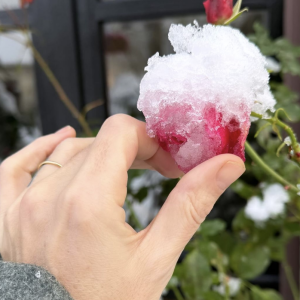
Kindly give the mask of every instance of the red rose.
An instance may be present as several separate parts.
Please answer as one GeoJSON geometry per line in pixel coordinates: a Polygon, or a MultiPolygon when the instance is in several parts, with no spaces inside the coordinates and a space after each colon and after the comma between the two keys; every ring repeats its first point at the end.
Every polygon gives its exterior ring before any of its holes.
{"type": "Polygon", "coordinates": [[[204,3],[205,11],[206,9],[207,19],[208,23],[217,24],[222,24],[233,15],[233,0],[208,0],[204,3]]]}
{"type": "Polygon", "coordinates": [[[34,0],[20,0],[21,6],[23,9],[28,3],[28,5],[32,3],[34,0]]]}
{"type": "Polygon", "coordinates": [[[165,106],[155,118],[148,118],[147,127],[155,135],[160,146],[166,151],[170,153],[177,163],[180,169],[185,173],[201,163],[217,155],[228,153],[238,156],[245,162],[244,145],[249,131],[250,123],[250,112],[246,107],[241,107],[241,112],[245,113],[245,121],[241,123],[237,118],[233,117],[224,123],[223,112],[218,111],[215,104],[207,104],[203,110],[203,117],[201,120],[193,119],[193,108],[188,105],[174,104],[176,105],[165,106]],[[195,145],[201,145],[201,150],[196,146],[193,153],[186,149],[183,152],[181,148],[188,142],[195,145]],[[190,127],[190,131],[180,130],[180,128],[190,127]],[[202,126],[199,126],[200,122],[196,121],[201,121],[202,126]]]}
{"type": "Polygon", "coordinates": [[[189,24],[185,27],[181,25],[172,25],[169,33],[169,37],[176,53],[160,57],[158,53],[149,59],[145,75],[141,83],[140,96],[138,102],[138,109],[144,113],[147,125],[147,133],[152,138],[156,138],[161,148],[170,153],[181,170],[186,173],[203,162],[217,155],[228,153],[236,155],[245,160],[244,147],[250,126],[250,120],[251,110],[267,116],[268,110],[273,111],[276,103],[268,85],[269,74],[265,67],[265,59],[257,48],[252,44],[237,30],[227,26],[216,26],[208,24],[201,28],[196,24],[194,26],[189,24]]]}

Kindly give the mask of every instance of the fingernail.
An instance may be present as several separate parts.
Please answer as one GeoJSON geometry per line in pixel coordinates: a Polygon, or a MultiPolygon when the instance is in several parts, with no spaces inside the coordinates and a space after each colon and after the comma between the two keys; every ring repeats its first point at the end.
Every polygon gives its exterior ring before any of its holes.
{"type": "Polygon", "coordinates": [[[228,162],[224,164],[222,168],[219,171],[217,175],[217,183],[219,187],[221,190],[225,190],[235,181],[245,172],[245,165],[242,163],[232,161],[228,161],[228,162]]]}
{"type": "Polygon", "coordinates": [[[55,134],[61,134],[66,132],[70,130],[72,127],[68,125],[69,126],[66,126],[62,128],[55,132],[55,134]]]}

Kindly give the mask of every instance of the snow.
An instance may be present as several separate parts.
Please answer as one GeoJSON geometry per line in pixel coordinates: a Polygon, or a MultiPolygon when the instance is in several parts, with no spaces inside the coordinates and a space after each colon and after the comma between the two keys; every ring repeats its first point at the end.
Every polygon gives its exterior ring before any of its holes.
{"type": "Polygon", "coordinates": [[[278,61],[271,57],[266,57],[267,66],[266,64],[266,66],[267,70],[273,73],[279,73],[281,70],[281,66],[279,62],[278,64],[278,61]]]}
{"type": "MultiPolygon", "coordinates": [[[[230,296],[234,296],[239,292],[241,284],[241,279],[232,277],[228,277],[230,278],[226,279],[228,288],[229,290],[229,294],[230,296]]],[[[226,292],[226,287],[224,283],[219,284],[221,285],[215,286],[214,285],[213,290],[224,296],[225,296],[226,292]]],[[[221,279],[224,276],[220,276],[221,279]]]]}
{"type": "Polygon", "coordinates": [[[257,225],[262,226],[265,222],[271,218],[275,218],[279,216],[284,213],[285,209],[285,205],[289,200],[289,196],[287,192],[282,185],[278,184],[273,184],[263,188],[263,199],[256,196],[251,197],[248,202],[245,209],[245,213],[248,218],[254,221],[257,225]]]}
{"type": "Polygon", "coordinates": [[[169,151],[181,169],[187,171],[205,160],[222,153],[232,153],[243,157],[238,153],[244,150],[243,146],[250,124],[250,114],[252,110],[267,117],[269,111],[274,111],[275,100],[269,89],[269,74],[266,68],[266,59],[255,45],[248,40],[239,30],[223,26],[206,25],[202,28],[195,24],[186,26],[173,24],[170,29],[169,39],[176,53],[161,57],[157,53],[149,59],[145,74],[140,86],[140,96],[138,102],[138,109],[144,113],[147,124],[147,131],[150,137],[158,137],[165,146],[165,150],[169,151]],[[239,135],[236,142],[231,151],[224,152],[224,144],[222,144],[219,128],[228,130],[230,135],[239,129],[239,135]],[[208,120],[212,115],[215,121],[208,120]],[[236,152],[236,146],[241,148],[236,152]]]}
{"type": "Polygon", "coordinates": [[[291,146],[292,142],[291,143],[291,139],[289,136],[285,138],[284,141],[284,142],[287,146],[291,146]]]}
{"type": "Polygon", "coordinates": [[[31,49],[26,47],[27,39],[26,35],[19,31],[10,31],[9,33],[1,34],[0,37],[0,59],[2,64],[6,66],[21,65],[32,65],[34,61],[33,55],[31,49]]]}

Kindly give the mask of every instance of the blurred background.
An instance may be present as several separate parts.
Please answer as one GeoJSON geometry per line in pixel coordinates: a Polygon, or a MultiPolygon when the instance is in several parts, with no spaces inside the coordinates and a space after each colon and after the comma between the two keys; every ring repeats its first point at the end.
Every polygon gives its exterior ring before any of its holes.
{"type": "MultiPolygon", "coordinates": [[[[196,19],[200,25],[207,23],[202,0],[84,0],[0,0],[0,161],[39,136],[53,132],[66,125],[75,127],[79,135],[87,135],[78,121],[77,111],[86,119],[94,135],[108,116],[118,113],[125,113],[143,120],[143,116],[136,108],[140,82],[145,73],[144,69],[149,58],[157,52],[161,55],[174,53],[167,37],[169,28],[172,23],[190,24],[196,19]],[[66,107],[66,102],[72,102],[73,111],[66,107]]],[[[253,25],[257,22],[267,29],[272,39],[283,36],[296,45],[300,45],[300,0],[244,0],[242,4],[251,10],[234,22],[233,26],[239,28],[246,36],[254,33],[253,25]]],[[[133,174],[130,190],[139,201],[132,201],[132,206],[128,209],[134,209],[139,222],[143,226],[147,225],[157,212],[166,197],[162,192],[165,186],[173,184],[153,172],[133,174]]],[[[274,261],[265,273],[254,281],[261,286],[279,289],[286,300],[292,299],[285,280],[285,276],[281,276],[280,265],[274,261]]],[[[221,217],[229,224],[241,205],[245,204],[232,192],[212,214],[210,218],[221,217]]],[[[299,279],[299,240],[295,240],[288,250],[295,276],[299,279]]],[[[282,81],[296,93],[300,93],[300,76],[286,75],[275,80],[282,81]]],[[[299,124],[295,123],[294,127],[300,136],[299,124]]]]}

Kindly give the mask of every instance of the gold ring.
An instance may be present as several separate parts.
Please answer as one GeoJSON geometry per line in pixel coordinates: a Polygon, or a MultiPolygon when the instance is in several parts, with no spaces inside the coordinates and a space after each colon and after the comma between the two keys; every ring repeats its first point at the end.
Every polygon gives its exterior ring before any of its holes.
{"type": "Polygon", "coordinates": [[[56,166],[60,168],[62,167],[62,165],[56,162],[50,161],[46,161],[42,162],[38,167],[38,171],[43,165],[47,165],[47,164],[56,166]]]}

